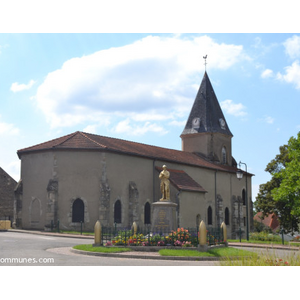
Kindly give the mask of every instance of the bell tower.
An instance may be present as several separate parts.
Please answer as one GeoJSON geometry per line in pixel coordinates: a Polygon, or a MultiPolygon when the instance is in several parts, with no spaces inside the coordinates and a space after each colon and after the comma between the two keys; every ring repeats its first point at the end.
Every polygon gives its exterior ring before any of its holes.
{"type": "Polygon", "coordinates": [[[200,87],[197,94],[189,116],[185,127],[181,135],[182,143],[182,150],[195,153],[215,163],[219,163],[231,166],[236,163],[232,157],[231,140],[233,136],[229,128],[218,101],[206,71],[205,72],[200,87]]]}

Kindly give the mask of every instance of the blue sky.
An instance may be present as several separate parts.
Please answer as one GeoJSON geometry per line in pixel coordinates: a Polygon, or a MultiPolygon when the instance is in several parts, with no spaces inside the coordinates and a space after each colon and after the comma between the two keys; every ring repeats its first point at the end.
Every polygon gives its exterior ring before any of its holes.
{"type": "MultiPolygon", "coordinates": [[[[139,2],[134,2],[136,10],[122,14],[123,2],[119,2],[119,9],[113,9],[113,15],[103,13],[113,8],[115,0],[102,10],[91,10],[80,6],[80,1],[73,3],[71,15],[69,6],[63,1],[58,11],[54,5],[43,6],[44,13],[30,10],[22,1],[12,1],[0,13],[0,51],[0,166],[18,181],[20,176],[20,163],[16,151],[78,130],[175,149],[181,149],[180,137],[204,73],[204,63],[203,56],[207,54],[207,71],[233,136],[232,144],[233,155],[237,162],[241,161],[247,163],[249,172],[253,173],[253,200],[257,193],[259,185],[266,182],[270,177],[264,170],[269,161],[275,157],[280,147],[300,130],[299,110],[300,106],[300,34],[295,32],[296,12],[280,5],[266,21],[263,9],[257,10],[255,5],[249,7],[245,16],[230,11],[224,14],[222,9],[215,10],[215,19],[219,21],[218,25],[212,24],[210,14],[202,14],[198,19],[199,11],[174,5],[170,11],[167,2],[159,2],[161,10],[148,6],[148,13],[141,18],[136,12],[144,9],[139,2]],[[284,11],[289,12],[290,30],[276,20],[284,11]],[[202,33],[160,33],[165,32],[194,32],[198,27],[202,33]],[[254,17],[256,26],[248,28],[254,17]],[[16,11],[14,2],[19,3],[21,8],[16,11]],[[216,33],[225,31],[241,33],[216,33]],[[285,30],[292,33],[276,33],[285,30]],[[68,20],[64,13],[68,10],[68,20]]],[[[215,3],[209,2],[202,11],[210,11],[215,3]]],[[[41,9],[39,1],[30,0],[37,8],[41,9]]]]}
{"type": "Polygon", "coordinates": [[[278,153],[280,147],[300,130],[299,112],[300,108],[300,34],[141,34],[125,34],[0,34],[0,124],[1,150],[0,166],[18,181],[20,163],[15,151],[22,148],[46,141],[78,130],[175,149],[181,149],[180,137],[204,73],[203,55],[208,55],[207,71],[230,128],[233,134],[232,146],[234,159],[247,163],[249,172],[253,173],[253,197],[255,197],[259,185],[270,179],[264,170],[269,161],[278,153]]]}

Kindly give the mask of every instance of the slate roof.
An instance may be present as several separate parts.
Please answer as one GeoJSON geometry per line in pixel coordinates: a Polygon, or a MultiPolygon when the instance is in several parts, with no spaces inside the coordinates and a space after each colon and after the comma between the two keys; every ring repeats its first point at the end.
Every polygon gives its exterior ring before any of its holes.
{"type": "Polygon", "coordinates": [[[229,128],[222,111],[216,96],[209,78],[206,72],[205,72],[191,111],[185,127],[181,135],[189,134],[207,132],[215,133],[216,132],[228,135],[233,136],[229,128]],[[200,118],[200,126],[193,125],[193,121],[197,118],[200,118]],[[220,120],[222,119],[225,121],[225,125],[221,126],[220,120]]]}
{"type": "MultiPolygon", "coordinates": [[[[167,169],[169,168],[166,169],[170,172],[170,177],[169,179],[171,183],[177,190],[186,191],[198,192],[202,192],[206,193],[207,191],[193,179],[185,172],[182,170],[167,169]]],[[[161,167],[156,167],[156,170],[160,172],[163,170],[161,167]]]]}
{"type": "Polygon", "coordinates": [[[108,137],[77,131],[71,134],[55,139],[33,146],[16,151],[20,159],[23,154],[49,150],[84,150],[105,151],[129,155],[133,155],[152,159],[156,159],[168,162],[173,162],[181,164],[189,165],[222,171],[232,172],[236,172],[237,168],[219,164],[214,164],[199,156],[193,153],[165,148],[133,142],[125,140],[108,137]]]}

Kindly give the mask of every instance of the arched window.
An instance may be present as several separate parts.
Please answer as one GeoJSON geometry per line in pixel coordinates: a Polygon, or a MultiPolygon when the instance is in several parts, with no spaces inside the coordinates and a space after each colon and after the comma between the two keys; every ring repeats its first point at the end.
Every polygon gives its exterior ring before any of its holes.
{"type": "Polygon", "coordinates": [[[144,224],[150,224],[151,222],[151,208],[149,203],[148,201],[145,205],[144,212],[144,224]]]}
{"type": "Polygon", "coordinates": [[[226,206],[225,211],[225,225],[229,225],[229,210],[226,206]]]}
{"type": "Polygon", "coordinates": [[[227,154],[225,146],[223,146],[222,149],[222,164],[226,164],[227,162],[227,154]]]}
{"type": "Polygon", "coordinates": [[[39,223],[40,219],[41,211],[40,209],[41,205],[40,201],[38,199],[34,199],[31,203],[31,223],[39,223]]]}
{"type": "Polygon", "coordinates": [[[72,222],[84,222],[84,204],[82,200],[81,199],[77,199],[73,202],[72,209],[72,222]]]}
{"type": "Polygon", "coordinates": [[[244,188],[242,191],[242,197],[243,205],[246,205],[246,193],[244,188]]]}
{"type": "Polygon", "coordinates": [[[115,202],[114,209],[114,223],[121,223],[121,202],[122,201],[118,200],[115,202]]]}
{"type": "Polygon", "coordinates": [[[212,225],[212,209],[210,205],[207,210],[207,213],[208,225],[212,225]]]}

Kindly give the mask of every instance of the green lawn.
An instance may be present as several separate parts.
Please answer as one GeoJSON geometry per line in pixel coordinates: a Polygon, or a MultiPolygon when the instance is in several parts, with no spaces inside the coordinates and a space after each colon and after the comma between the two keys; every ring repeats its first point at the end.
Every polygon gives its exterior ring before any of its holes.
{"type": "Polygon", "coordinates": [[[160,255],[165,256],[182,256],[203,257],[235,257],[250,256],[257,255],[254,253],[249,251],[228,247],[224,247],[222,248],[218,248],[209,250],[206,252],[200,252],[196,250],[184,249],[161,249],[159,252],[160,255]]]}
{"type": "MultiPolygon", "coordinates": [[[[224,247],[222,248],[212,249],[207,252],[200,252],[196,250],[184,249],[161,249],[159,252],[160,255],[165,256],[181,256],[204,257],[238,257],[256,255],[252,252],[247,251],[233,248],[229,247],[224,247]]],[[[133,251],[129,248],[121,247],[103,247],[105,246],[98,247],[94,247],[90,244],[85,244],[79,245],[73,247],[74,249],[93,252],[109,253],[113,253],[133,251]]]]}
{"type": "Polygon", "coordinates": [[[133,251],[129,248],[117,247],[103,247],[105,246],[99,247],[94,247],[90,244],[84,244],[82,245],[78,245],[73,247],[74,249],[86,251],[94,252],[109,253],[113,253],[124,252],[133,251]]]}

